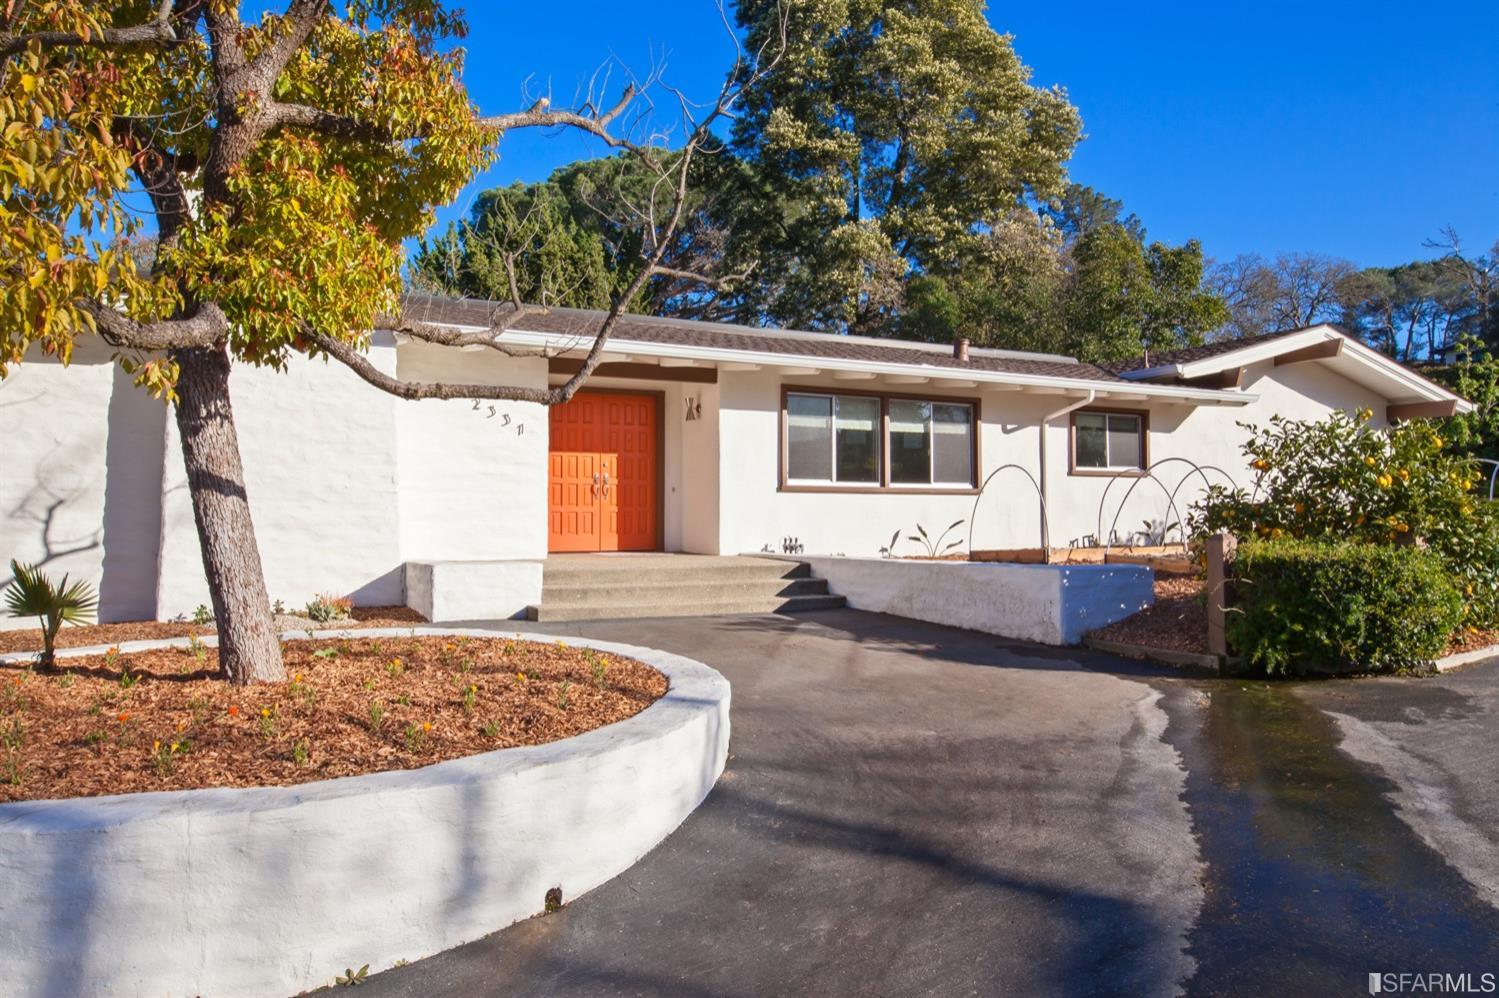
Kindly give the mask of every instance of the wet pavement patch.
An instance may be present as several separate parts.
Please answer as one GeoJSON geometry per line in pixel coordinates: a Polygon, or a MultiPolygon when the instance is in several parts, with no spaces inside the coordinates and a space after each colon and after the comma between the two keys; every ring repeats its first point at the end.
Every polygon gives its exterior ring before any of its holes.
{"type": "Polygon", "coordinates": [[[1246,681],[1161,682],[1170,723],[1164,737],[1181,753],[1188,772],[1186,795],[1206,872],[1204,907],[1188,941],[1199,970],[1186,987],[1189,994],[1365,994],[1370,972],[1484,973],[1499,970],[1499,912],[1483,904],[1470,885],[1395,814],[1387,795],[1396,789],[1380,772],[1340,752],[1334,721],[1296,696],[1288,685],[1246,681]]]}

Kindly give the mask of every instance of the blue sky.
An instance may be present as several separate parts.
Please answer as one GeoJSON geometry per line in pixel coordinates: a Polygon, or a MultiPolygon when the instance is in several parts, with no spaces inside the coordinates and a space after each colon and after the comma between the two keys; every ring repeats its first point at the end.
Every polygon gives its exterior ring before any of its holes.
{"type": "MultiPolygon", "coordinates": [[[[1475,250],[1499,239],[1499,6],[1443,0],[1419,4],[1361,3],[1161,4],[994,5],[989,16],[996,29],[1014,35],[1017,50],[1041,84],[1064,86],[1082,114],[1087,136],[1070,165],[1073,178],[1120,199],[1143,219],[1150,237],[1176,242],[1197,236],[1211,257],[1305,249],[1345,257],[1361,265],[1388,265],[1431,254],[1421,243],[1450,223],[1475,250]]],[[[664,57],[667,81],[696,97],[714,95],[733,51],[712,0],[685,0],[653,5],[554,0],[551,5],[470,3],[468,85],[486,113],[518,109],[528,75],[533,94],[550,86],[556,104],[566,103],[601,63],[612,57],[640,71],[664,57]]],[[[501,145],[501,160],[439,219],[456,218],[476,191],[498,184],[543,178],[557,165],[595,153],[585,139],[568,133],[512,133],[501,145]]]]}

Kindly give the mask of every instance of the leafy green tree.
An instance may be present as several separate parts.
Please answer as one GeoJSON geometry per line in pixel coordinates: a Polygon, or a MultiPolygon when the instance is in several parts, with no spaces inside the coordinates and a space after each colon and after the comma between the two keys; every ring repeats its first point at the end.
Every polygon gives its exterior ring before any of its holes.
{"type": "Polygon", "coordinates": [[[1460,396],[1473,403],[1476,408],[1471,413],[1452,416],[1443,422],[1440,432],[1451,444],[1455,452],[1499,461],[1499,357],[1474,335],[1460,339],[1455,349],[1456,363],[1449,367],[1430,372],[1434,377],[1460,396]]]}
{"type": "Polygon", "coordinates": [[[1350,277],[1342,286],[1343,325],[1359,332],[1364,341],[1404,363],[1429,358],[1453,342],[1470,321],[1476,305],[1458,274],[1442,260],[1423,260],[1386,268],[1368,268],[1350,277]]]}
{"type": "Polygon", "coordinates": [[[444,294],[506,301],[516,298],[536,305],[607,309],[619,282],[619,271],[611,269],[600,234],[580,226],[572,217],[561,191],[552,183],[518,184],[481,193],[467,221],[430,240],[423,240],[411,265],[412,286],[444,294]]]}
{"type": "Polygon", "coordinates": [[[1228,315],[1222,301],[1202,287],[1204,262],[1200,244],[1195,239],[1177,248],[1159,242],[1143,245],[1122,225],[1113,222],[1082,234],[1071,251],[1072,269],[1064,294],[1063,349],[1084,359],[1100,361],[1121,359],[1198,344],[1209,331],[1223,324],[1228,315]]]}
{"type": "MultiPolygon", "coordinates": [[[[438,0],[288,0],[284,9],[245,23],[233,0],[45,0],[0,6],[0,357],[0,375],[34,348],[67,361],[77,337],[97,333],[144,386],[173,402],[218,631],[220,667],[235,681],[280,679],[284,674],[250,514],[229,392],[231,359],[282,369],[297,351],[343,363],[372,386],[403,398],[499,398],[550,404],[566,401],[596,367],[620,310],[652,278],[679,220],[692,160],[757,69],[742,62],[669,159],[653,147],[628,143],[610,130],[635,97],[631,87],[611,106],[590,100],[580,111],[552,110],[544,99],[523,112],[483,117],[461,82],[463,18],[438,0]],[[379,370],[362,352],[378,315],[399,313],[401,242],[426,229],[435,206],[451,200],[491,158],[500,135],[514,127],[580,128],[636,156],[663,197],[642,207],[655,219],[645,253],[602,321],[581,371],[557,388],[404,382],[379,370]],[[131,193],[147,201],[158,239],[148,270],[138,264],[129,242],[146,220],[126,205],[131,193]]],[[[462,333],[402,320],[405,334],[443,345],[491,345],[525,309],[517,302],[482,332],[462,333]]]]}
{"type": "Polygon", "coordinates": [[[958,242],[1032,198],[1054,198],[1064,191],[1064,164],[1080,135],[1080,118],[1061,90],[1034,87],[1009,38],[991,29],[980,0],[916,0],[899,4],[865,0],[811,0],[791,7],[783,28],[778,0],[741,0],[736,16],[752,52],[786,34],[786,56],[746,94],[744,112],[733,125],[733,146],[750,168],[732,235],[737,251],[758,261],[753,286],[742,296],[745,314],[793,326],[887,332],[897,311],[906,272],[939,272],[958,242]]]}

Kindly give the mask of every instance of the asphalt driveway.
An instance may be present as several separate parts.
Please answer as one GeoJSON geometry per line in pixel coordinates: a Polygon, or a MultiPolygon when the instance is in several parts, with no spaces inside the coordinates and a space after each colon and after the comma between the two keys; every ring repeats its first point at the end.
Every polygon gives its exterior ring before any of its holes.
{"type": "MultiPolygon", "coordinates": [[[[1420,826],[1454,827],[1397,803],[1403,786],[1371,753],[1347,754],[1336,747],[1358,712],[1380,716],[1383,684],[1309,688],[1190,679],[1101,655],[1011,643],[978,634],[847,610],[782,617],[647,620],[526,627],[655,646],[701,659],[728,676],[734,691],[729,767],[710,797],[677,832],[627,873],[556,912],[367,981],[365,995],[592,995],[1286,993],[1288,988],[1362,993],[1369,971],[1499,971],[1499,917],[1480,885],[1496,843],[1470,828],[1458,849],[1420,826]]],[[[1496,683],[1450,676],[1422,688],[1457,682],[1467,719],[1495,734],[1496,683]]],[[[1448,811],[1476,824],[1489,815],[1471,796],[1484,792],[1465,775],[1447,774],[1448,811]]],[[[1449,710],[1453,740],[1475,737],[1449,710]]]]}

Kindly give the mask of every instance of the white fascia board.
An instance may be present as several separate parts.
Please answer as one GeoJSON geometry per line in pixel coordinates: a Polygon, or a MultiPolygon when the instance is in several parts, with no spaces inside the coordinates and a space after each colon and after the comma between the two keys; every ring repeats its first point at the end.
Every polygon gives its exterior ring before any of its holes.
{"type": "MultiPolygon", "coordinates": [[[[725,363],[752,363],[766,367],[811,366],[830,372],[842,371],[952,378],[977,381],[981,384],[999,383],[1028,387],[1048,387],[1082,391],[1095,390],[1105,394],[1117,383],[1079,378],[1066,378],[931,365],[895,364],[843,358],[829,358],[789,353],[779,353],[625,340],[612,336],[609,345],[637,357],[689,359],[725,363]]],[[[1230,390],[1213,390],[1171,385],[1157,385],[1130,383],[1125,390],[1164,400],[1243,406],[1255,402],[1259,396],[1230,390]]],[[[563,336],[512,329],[503,334],[501,341],[512,345],[575,349],[587,337],[563,336]]]]}
{"type": "Polygon", "coordinates": [[[1352,361],[1370,369],[1409,392],[1408,396],[1391,396],[1388,401],[1399,402],[1411,400],[1422,401],[1456,401],[1458,413],[1471,413],[1475,408],[1473,404],[1445,388],[1408,369],[1379,352],[1350,339],[1345,345],[1340,360],[1352,361]]]}
{"type": "Polygon", "coordinates": [[[1332,339],[1345,338],[1330,327],[1318,326],[1300,333],[1275,339],[1186,364],[1174,365],[1178,376],[1189,379],[1213,374],[1232,368],[1249,366],[1278,356],[1332,339]]]}

